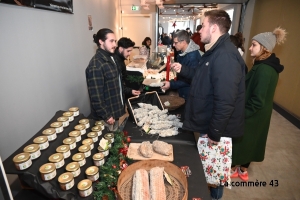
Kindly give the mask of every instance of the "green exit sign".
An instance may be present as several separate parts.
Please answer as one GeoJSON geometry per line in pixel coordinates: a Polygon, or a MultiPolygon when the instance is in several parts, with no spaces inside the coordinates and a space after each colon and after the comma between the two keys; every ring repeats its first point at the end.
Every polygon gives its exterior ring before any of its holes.
{"type": "Polygon", "coordinates": [[[133,11],[138,11],[139,10],[139,6],[132,6],[131,9],[133,11]]]}

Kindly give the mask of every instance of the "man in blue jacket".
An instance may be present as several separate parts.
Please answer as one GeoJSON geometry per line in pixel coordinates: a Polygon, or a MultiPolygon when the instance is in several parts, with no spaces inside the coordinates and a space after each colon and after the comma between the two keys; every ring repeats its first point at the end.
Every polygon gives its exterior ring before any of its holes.
{"type": "MultiPolygon", "coordinates": [[[[179,53],[177,57],[177,61],[181,64],[194,69],[195,68],[199,66],[200,58],[201,60],[201,55],[199,51],[199,46],[192,40],[191,40],[189,35],[187,31],[182,30],[177,32],[174,35],[173,44],[176,49],[179,53]]],[[[186,101],[188,96],[190,88],[191,80],[192,79],[184,77],[180,74],[177,75],[177,80],[175,81],[173,80],[164,82],[164,86],[161,88],[165,90],[170,89],[177,89],[180,97],[183,97],[186,101]]]]}
{"type": "MultiPolygon", "coordinates": [[[[201,136],[208,137],[209,145],[218,144],[221,137],[239,137],[243,135],[245,110],[245,64],[236,47],[231,43],[228,31],[231,25],[231,21],[229,15],[223,10],[212,10],[205,12],[202,28],[200,31],[201,37],[201,41],[206,44],[205,47],[206,52],[202,57],[199,66],[194,69],[178,63],[173,63],[171,67],[177,72],[184,76],[192,79],[189,97],[185,109],[185,119],[183,123],[183,129],[200,133],[201,136]]],[[[211,188],[211,193],[212,199],[221,199],[223,192],[223,186],[218,186],[215,188],[211,188]]]]}

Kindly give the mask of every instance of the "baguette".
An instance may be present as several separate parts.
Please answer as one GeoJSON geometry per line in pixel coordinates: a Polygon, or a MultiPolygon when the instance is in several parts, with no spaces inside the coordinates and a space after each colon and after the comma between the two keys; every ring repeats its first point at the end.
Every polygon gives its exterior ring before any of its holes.
{"type": "Polygon", "coordinates": [[[132,195],[132,200],[150,200],[149,184],[149,180],[148,173],[145,169],[138,169],[140,170],[136,170],[136,171],[133,178],[132,195]]]}
{"type": "Polygon", "coordinates": [[[164,171],[164,167],[155,167],[150,170],[150,192],[151,200],[166,200],[166,195],[164,181],[163,173],[164,171]]]}

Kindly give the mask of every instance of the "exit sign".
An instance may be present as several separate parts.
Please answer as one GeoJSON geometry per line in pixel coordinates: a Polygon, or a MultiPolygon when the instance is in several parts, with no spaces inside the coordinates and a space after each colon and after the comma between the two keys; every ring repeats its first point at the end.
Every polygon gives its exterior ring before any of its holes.
{"type": "Polygon", "coordinates": [[[132,11],[138,11],[139,10],[139,6],[134,6],[134,4],[131,8],[132,11]]]}

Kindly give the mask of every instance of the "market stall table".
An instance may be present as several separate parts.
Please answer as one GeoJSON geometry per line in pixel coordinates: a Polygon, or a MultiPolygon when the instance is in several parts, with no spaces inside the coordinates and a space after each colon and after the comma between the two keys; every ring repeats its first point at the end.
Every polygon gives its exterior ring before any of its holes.
{"type": "MultiPolygon", "coordinates": [[[[82,135],[82,139],[77,145],[75,149],[71,150],[71,156],[65,160],[65,164],[62,168],[58,169],[56,177],[50,181],[43,181],[40,176],[39,167],[48,162],[49,156],[53,154],[58,146],[62,145],[62,140],[67,137],[69,132],[73,131],[75,126],[78,124],[80,119],[86,118],[81,114],[72,121],[69,126],[65,128],[63,132],[58,134],[56,140],[49,142],[50,146],[46,149],[41,151],[41,156],[33,161],[32,166],[25,170],[20,171],[15,168],[13,161],[14,156],[22,152],[25,146],[33,143],[33,139],[38,136],[42,135],[42,131],[50,127],[50,124],[56,121],[65,111],[58,111],[50,121],[37,133],[3,162],[4,167],[7,174],[17,174],[21,182],[26,185],[26,186],[36,190],[44,196],[51,199],[55,198],[73,200],[78,200],[82,199],[89,200],[93,199],[93,194],[85,198],[80,197],[77,187],[78,182],[86,178],[85,171],[88,167],[94,165],[91,156],[97,152],[98,142],[96,142],[90,157],[86,158],[86,164],[81,167],[81,173],[78,177],[74,178],[75,184],[70,190],[64,191],[60,189],[59,184],[57,180],[59,175],[65,172],[65,166],[70,163],[73,155],[78,152],[78,148],[81,144],[82,140],[87,137],[87,134],[94,125],[95,121],[90,119],[90,127],[85,135],[82,135]]],[[[193,134],[180,132],[180,134],[174,137],[166,138],[166,141],[173,144],[174,152],[174,159],[173,163],[179,167],[184,166],[188,166],[192,172],[191,176],[187,178],[188,182],[188,187],[189,199],[197,198],[206,199],[210,199],[201,163],[195,142],[193,134]]],[[[124,130],[128,131],[130,136],[131,136],[132,142],[155,139],[156,137],[152,138],[146,135],[142,136],[132,121],[128,120],[125,126],[124,130]]],[[[102,131],[102,135],[99,139],[106,133],[106,131],[102,131]]],[[[96,183],[92,183],[94,188],[96,183]]]]}

